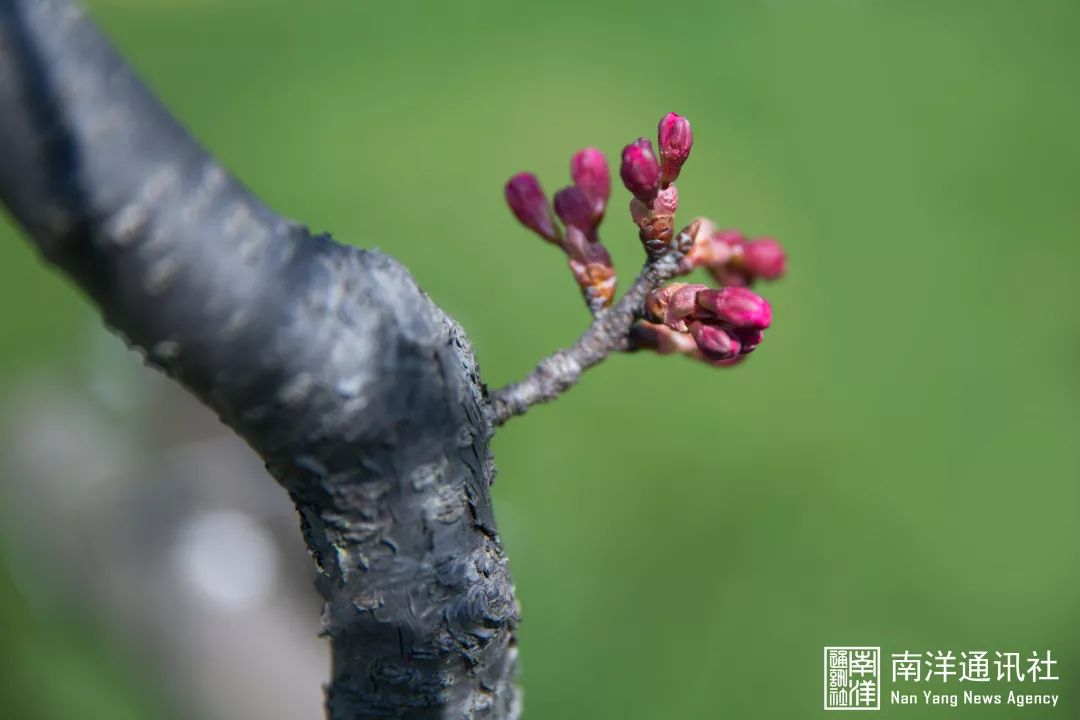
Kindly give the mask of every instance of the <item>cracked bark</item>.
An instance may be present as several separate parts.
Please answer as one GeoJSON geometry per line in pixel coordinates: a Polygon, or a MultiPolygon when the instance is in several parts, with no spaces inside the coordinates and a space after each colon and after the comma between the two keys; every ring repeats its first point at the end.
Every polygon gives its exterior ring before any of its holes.
{"type": "Polygon", "coordinates": [[[383,254],[346,247],[275,215],[214,161],[152,96],[72,0],[0,0],[0,197],[46,260],[74,280],[100,309],[107,323],[148,361],[193,392],[253,447],[296,503],[304,535],[317,567],[334,662],[325,709],[332,720],[368,717],[441,718],[516,718],[521,704],[512,683],[516,661],[514,592],[493,518],[489,489],[495,473],[489,449],[491,429],[472,348],[460,327],[428,299],[402,265],[383,254]]]}

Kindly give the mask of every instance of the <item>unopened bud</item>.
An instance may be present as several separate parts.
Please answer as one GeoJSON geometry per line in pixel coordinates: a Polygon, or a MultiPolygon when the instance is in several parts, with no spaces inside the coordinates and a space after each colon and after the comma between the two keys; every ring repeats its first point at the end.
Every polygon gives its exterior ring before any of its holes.
{"type": "Polygon", "coordinates": [[[692,322],[689,327],[690,331],[699,351],[710,361],[721,361],[731,359],[739,353],[740,345],[738,340],[722,328],[701,322],[692,322]]]}
{"type": "Polygon", "coordinates": [[[698,304],[722,322],[741,328],[764,329],[771,324],[771,309],[767,301],[748,289],[741,287],[728,287],[718,290],[704,290],[697,295],[698,304]]]}
{"type": "Polygon", "coordinates": [[[573,156],[571,163],[571,175],[575,185],[585,196],[589,201],[595,223],[603,217],[608,199],[611,191],[611,181],[607,162],[603,154],[595,148],[589,147],[580,151],[573,156]]]}
{"type": "Polygon", "coordinates": [[[786,254],[779,242],[772,238],[765,237],[744,243],[741,261],[744,271],[750,275],[759,277],[766,280],[773,280],[783,276],[786,268],[786,254]]]}
{"type": "Polygon", "coordinates": [[[689,121],[685,118],[672,112],[662,118],[658,127],[658,136],[662,170],[661,179],[665,187],[677,178],[683,165],[689,156],[692,147],[693,137],[689,121]]]}
{"type": "Polygon", "coordinates": [[[542,189],[536,176],[531,173],[520,173],[510,178],[505,187],[505,197],[510,208],[516,217],[522,224],[550,242],[558,242],[559,235],[547,198],[542,189]]]}
{"type": "Polygon", "coordinates": [[[622,153],[622,162],[620,170],[620,174],[626,188],[637,198],[646,204],[650,204],[656,196],[659,189],[660,167],[653,150],[651,142],[645,138],[639,138],[636,142],[625,147],[622,153]]]}
{"type": "Polygon", "coordinates": [[[740,341],[740,354],[745,355],[750,353],[762,342],[763,334],[762,330],[751,328],[736,328],[731,333],[740,341]]]}
{"type": "Polygon", "coordinates": [[[718,282],[730,286],[749,286],[759,279],[772,280],[783,276],[786,270],[786,254],[779,242],[772,238],[761,238],[754,240],[749,240],[738,230],[727,230],[715,234],[711,246],[710,256],[705,264],[718,282]]]}
{"type": "Polygon", "coordinates": [[[577,228],[587,234],[591,234],[594,226],[594,218],[592,208],[585,194],[576,185],[560,189],[554,196],[554,205],[556,213],[566,226],[577,228]]]}

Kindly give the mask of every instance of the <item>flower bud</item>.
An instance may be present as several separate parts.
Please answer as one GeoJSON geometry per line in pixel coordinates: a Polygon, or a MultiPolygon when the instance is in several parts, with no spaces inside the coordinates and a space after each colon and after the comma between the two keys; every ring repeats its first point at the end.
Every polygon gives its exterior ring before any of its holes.
{"type": "Polygon", "coordinates": [[[554,201],[555,211],[566,226],[577,228],[587,234],[591,234],[594,226],[594,218],[592,208],[589,201],[584,193],[576,187],[570,186],[560,190],[555,194],[554,201]]]}
{"type": "Polygon", "coordinates": [[[520,173],[510,178],[505,187],[505,196],[508,204],[518,221],[550,242],[558,242],[560,234],[554,220],[547,198],[542,189],[536,176],[531,173],[520,173]]]}
{"type": "Polygon", "coordinates": [[[727,287],[719,290],[706,289],[697,295],[698,305],[714,315],[718,320],[739,328],[765,329],[771,324],[771,309],[767,301],[748,289],[741,287],[727,287]]]}
{"type": "Polygon", "coordinates": [[[595,148],[590,147],[582,150],[575,154],[571,161],[571,174],[574,184],[585,196],[589,201],[595,224],[603,217],[608,199],[611,191],[611,181],[607,161],[601,152],[595,148]]]}
{"type": "Polygon", "coordinates": [[[740,346],[740,355],[745,355],[750,353],[762,342],[763,334],[762,330],[751,328],[735,328],[731,333],[739,340],[740,346]]]}
{"type": "Polygon", "coordinates": [[[699,351],[710,361],[721,361],[730,359],[738,355],[740,348],[739,341],[725,330],[717,326],[695,321],[690,324],[689,329],[699,351]]]}
{"type": "Polygon", "coordinates": [[[633,195],[644,203],[650,204],[656,196],[659,189],[660,167],[652,148],[651,142],[645,138],[639,138],[636,142],[625,147],[622,153],[622,162],[620,172],[621,177],[625,186],[633,195]]]}
{"type": "Polygon", "coordinates": [[[689,121],[685,118],[672,112],[662,118],[658,127],[658,137],[661,160],[661,176],[662,182],[665,187],[677,178],[683,165],[689,156],[693,141],[693,136],[689,121]]]}
{"type": "Polygon", "coordinates": [[[741,261],[743,268],[747,274],[767,280],[773,280],[783,276],[786,268],[786,254],[779,242],[772,238],[765,237],[744,243],[741,261]]]}

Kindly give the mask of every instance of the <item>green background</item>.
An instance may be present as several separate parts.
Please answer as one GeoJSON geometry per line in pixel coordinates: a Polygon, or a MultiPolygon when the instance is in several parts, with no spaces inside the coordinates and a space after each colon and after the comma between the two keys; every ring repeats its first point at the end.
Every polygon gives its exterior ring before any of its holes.
{"type": "MultiPolygon", "coordinates": [[[[730,371],[647,355],[614,358],[593,371],[567,396],[511,422],[495,439],[499,520],[523,608],[521,676],[528,718],[821,717],[821,654],[823,645],[872,644],[891,650],[1052,649],[1059,663],[1059,709],[885,709],[889,717],[1075,717],[1080,704],[1080,529],[1075,520],[1080,498],[1080,340],[1076,320],[1080,173],[1079,4],[1066,1],[858,1],[499,3],[239,0],[97,1],[90,4],[102,25],[182,121],[271,206],[345,242],[382,247],[403,261],[435,299],[467,328],[491,386],[517,379],[543,355],[574,340],[587,318],[559,253],[516,225],[502,201],[501,185],[513,171],[534,170],[550,191],[566,183],[569,154],[592,143],[610,156],[672,109],[691,118],[697,142],[680,182],[683,221],[701,213],[753,234],[776,235],[790,251],[789,278],[765,288],[777,321],[751,362],[730,371]]],[[[137,672],[137,662],[107,642],[79,606],[39,607],[0,574],[0,709],[6,718],[165,718],[173,713],[137,672]]],[[[0,229],[0,394],[34,366],[76,353],[92,312],[6,225],[0,229]]],[[[618,186],[602,233],[625,279],[637,269],[641,253],[618,186]]]]}

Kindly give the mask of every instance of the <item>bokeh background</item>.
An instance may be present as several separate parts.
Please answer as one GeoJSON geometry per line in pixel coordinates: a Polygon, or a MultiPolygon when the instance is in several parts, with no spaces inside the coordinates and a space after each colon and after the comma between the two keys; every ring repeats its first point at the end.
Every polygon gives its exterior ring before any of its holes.
{"type": "MultiPolygon", "coordinates": [[[[1053,650],[1061,681],[1037,686],[1062,695],[1059,708],[887,708],[888,717],[1075,717],[1080,707],[1080,410],[1080,334],[1077,327],[1080,193],[1080,5],[1069,0],[844,0],[658,3],[563,0],[541,3],[234,0],[92,0],[95,17],[183,122],[271,206],[345,242],[387,249],[467,328],[491,386],[513,380],[582,331],[586,314],[560,255],[514,223],[501,198],[502,182],[515,171],[533,169],[550,191],[566,183],[570,153],[592,143],[611,157],[671,109],[692,119],[697,142],[679,183],[684,220],[701,213],[753,234],[777,235],[790,250],[790,277],[764,289],[778,318],[763,347],[741,368],[721,372],[676,358],[616,357],[590,373],[570,395],[510,423],[495,438],[497,512],[523,608],[521,676],[528,718],[820,717],[823,645],[881,645],[885,651],[1053,650]]],[[[47,270],[6,219],[0,230],[0,717],[20,718],[320,717],[318,684],[326,671],[314,592],[285,496],[211,418],[132,359],[63,279],[47,270]]],[[[603,235],[625,279],[637,269],[641,253],[617,186],[603,235]]]]}

